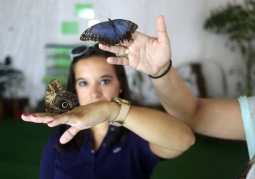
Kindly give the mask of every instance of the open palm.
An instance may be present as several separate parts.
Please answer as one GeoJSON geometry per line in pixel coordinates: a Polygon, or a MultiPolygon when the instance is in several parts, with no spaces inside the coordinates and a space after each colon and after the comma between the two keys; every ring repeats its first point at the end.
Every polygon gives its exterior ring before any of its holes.
{"type": "Polygon", "coordinates": [[[167,34],[166,26],[164,20],[163,16],[159,16],[157,20],[156,26],[158,35],[158,38],[148,36],[142,33],[136,31],[132,36],[133,41],[129,42],[124,42],[123,44],[109,47],[107,46],[100,45],[101,49],[115,53],[124,56],[114,57],[110,57],[107,59],[108,63],[115,64],[123,65],[127,65],[137,70],[150,75],[155,75],[160,74],[164,67],[167,66],[172,55],[171,52],[170,40],[167,34]],[[125,55],[124,57],[125,51],[128,48],[130,52],[127,58],[125,55]]]}

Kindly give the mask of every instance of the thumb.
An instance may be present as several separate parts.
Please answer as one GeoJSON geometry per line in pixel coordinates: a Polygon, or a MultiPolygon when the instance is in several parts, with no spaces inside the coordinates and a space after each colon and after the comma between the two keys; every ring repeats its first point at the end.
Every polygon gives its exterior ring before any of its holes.
{"type": "Polygon", "coordinates": [[[167,32],[166,25],[164,19],[165,18],[161,15],[159,16],[158,17],[156,22],[156,26],[158,37],[158,42],[160,43],[169,44],[169,38],[167,32]]]}
{"type": "Polygon", "coordinates": [[[68,142],[72,139],[73,139],[73,137],[81,130],[75,127],[72,126],[64,132],[59,141],[60,141],[61,144],[64,144],[68,142]]]}

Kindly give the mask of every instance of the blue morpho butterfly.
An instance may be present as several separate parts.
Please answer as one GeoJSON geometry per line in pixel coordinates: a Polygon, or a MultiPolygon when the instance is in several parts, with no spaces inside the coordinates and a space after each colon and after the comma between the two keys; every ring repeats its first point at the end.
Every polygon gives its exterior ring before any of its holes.
{"type": "Polygon", "coordinates": [[[96,24],[92,26],[83,32],[79,39],[82,41],[89,41],[89,40],[93,41],[98,42],[104,45],[111,46],[118,44],[124,41],[124,40],[131,41],[132,39],[132,35],[138,27],[138,25],[129,20],[119,19],[112,20],[108,17],[108,21],[96,24]]]}

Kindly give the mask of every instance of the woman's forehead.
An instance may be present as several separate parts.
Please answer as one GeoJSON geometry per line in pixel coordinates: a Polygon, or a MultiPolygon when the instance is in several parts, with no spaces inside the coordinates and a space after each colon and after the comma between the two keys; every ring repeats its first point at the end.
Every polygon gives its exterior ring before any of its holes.
{"type": "Polygon", "coordinates": [[[93,73],[93,72],[97,71],[102,72],[113,73],[115,74],[114,66],[108,63],[107,62],[105,57],[96,56],[92,56],[94,57],[91,57],[79,60],[76,64],[75,67],[75,72],[93,73]]]}

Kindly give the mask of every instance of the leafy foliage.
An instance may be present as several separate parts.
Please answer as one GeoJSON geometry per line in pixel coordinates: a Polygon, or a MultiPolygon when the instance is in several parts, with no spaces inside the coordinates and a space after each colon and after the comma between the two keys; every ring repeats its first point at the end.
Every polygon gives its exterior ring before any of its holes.
{"type": "Polygon", "coordinates": [[[232,44],[230,47],[231,50],[235,50],[237,46],[244,58],[246,66],[246,86],[239,86],[240,93],[243,95],[251,96],[253,91],[252,74],[253,66],[255,62],[255,4],[255,0],[244,0],[244,4],[237,4],[234,0],[232,3],[228,3],[226,7],[217,9],[212,11],[210,17],[205,21],[204,26],[205,30],[207,30],[213,33],[227,35],[232,44]]]}

